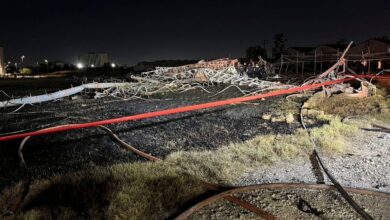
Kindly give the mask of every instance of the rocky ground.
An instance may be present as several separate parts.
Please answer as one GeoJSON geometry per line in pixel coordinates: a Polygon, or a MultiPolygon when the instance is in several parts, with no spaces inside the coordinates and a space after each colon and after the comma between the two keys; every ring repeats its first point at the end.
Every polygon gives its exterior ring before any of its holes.
{"type": "MultiPolygon", "coordinates": [[[[311,189],[277,189],[263,189],[259,190],[253,190],[243,193],[238,193],[234,195],[245,201],[249,202],[266,211],[273,214],[278,219],[360,219],[360,217],[345,201],[336,191],[311,189]]],[[[256,215],[246,210],[236,206],[224,200],[220,200],[205,207],[191,215],[189,219],[260,219],[256,215]]],[[[362,206],[367,212],[371,214],[374,219],[389,219],[390,215],[390,211],[388,208],[390,205],[390,199],[383,198],[376,196],[370,196],[351,193],[354,200],[362,206]]]]}
{"type": "MultiPolygon", "coordinates": [[[[323,155],[322,158],[334,176],[344,187],[359,188],[388,193],[390,192],[390,134],[372,129],[361,129],[354,138],[347,138],[348,150],[341,155],[323,155]]],[[[338,192],[321,190],[289,190],[260,190],[237,194],[239,197],[273,214],[279,219],[361,219],[356,213],[345,201],[338,192]],[[303,199],[316,211],[307,213],[299,209],[299,202],[303,199]]],[[[237,184],[242,186],[266,183],[317,183],[318,179],[314,174],[310,158],[303,158],[298,160],[277,162],[271,166],[267,165],[259,167],[257,171],[245,174],[237,184]]],[[[191,216],[191,219],[257,219],[256,215],[225,201],[221,200],[203,208],[191,216]]],[[[354,200],[376,219],[390,219],[390,199],[353,194],[354,200]]],[[[325,183],[331,184],[330,180],[325,177],[325,183]]]]}
{"type": "MultiPolygon", "coordinates": [[[[347,141],[348,146],[346,152],[341,155],[323,155],[322,159],[336,178],[343,186],[355,188],[363,188],[390,193],[390,134],[385,132],[365,130],[361,129],[354,138],[349,138],[347,141]]],[[[238,185],[245,185],[265,183],[288,182],[293,182],[316,183],[318,180],[313,172],[311,163],[309,158],[303,158],[300,160],[277,162],[271,166],[264,166],[259,168],[257,172],[246,174],[238,185]]],[[[325,182],[330,184],[329,179],[325,178],[325,182]]]]}

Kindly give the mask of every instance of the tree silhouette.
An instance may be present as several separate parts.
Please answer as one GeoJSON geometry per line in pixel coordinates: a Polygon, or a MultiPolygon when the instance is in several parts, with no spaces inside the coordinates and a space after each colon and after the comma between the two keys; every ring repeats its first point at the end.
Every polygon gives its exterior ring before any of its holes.
{"type": "Polygon", "coordinates": [[[287,40],[284,35],[284,33],[278,33],[274,35],[274,47],[272,49],[272,56],[274,60],[280,59],[281,55],[285,49],[287,40]]]}

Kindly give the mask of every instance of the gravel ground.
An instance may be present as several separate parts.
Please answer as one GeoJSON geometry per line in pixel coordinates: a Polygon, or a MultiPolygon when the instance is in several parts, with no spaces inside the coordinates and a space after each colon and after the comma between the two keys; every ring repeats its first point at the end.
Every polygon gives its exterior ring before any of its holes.
{"type": "MultiPolygon", "coordinates": [[[[354,138],[347,139],[348,149],[344,154],[331,156],[323,154],[322,159],[339,182],[344,186],[354,188],[362,188],[389,193],[390,189],[390,133],[366,130],[361,129],[354,138]]],[[[273,214],[279,219],[361,219],[356,213],[345,201],[337,191],[304,189],[276,190],[263,190],[236,194],[236,196],[261,208],[273,214]],[[300,210],[298,205],[301,198],[319,213],[307,213],[300,210]]],[[[316,183],[317,179],[313,172],[311,163],[309,158],[302,158],[292,161],[281,161],[271,165],[260,166],[257,171],[245,174],[236,185],[249,185],[267,183],[316,183]]],[[[191,215],[189,219],[258,219],[257,215],[223,200],[220,200],[205,207],[191,215]]],[[[376,219],[390,219],[390,200],[378,197],[352,194],[354,200],[376,219]]],[[[331,184],[330,180],[325,177],[325,183],[331,184]]]]}
{"type": "MultiPolygon", "coordinates": [[[[358,214],[354,211],[336,191],[328,190],[300,189],[281,190],[271,189],[263,189],[259,190],[255,190],[243,193],[234,194],[239,198],[252,204],[272,214],[278,219],[360,219],[358,214]]],[[[224,200],[220,200],[204,207],[191,215],[189,219],[260,219],[256,215],[240,207],[234,205],[224,200]]],[[[386,220],[390,218],[390,199],[381,197],[356,194],[351,194],[354,200],[360,204],[375,219],[381,219],[386,220]]]]}
{"type": "MultiPolygon", "coordinates": [[[[361,129],[355,137],[347,139],[348,151],[340,155],[322,155],[323,160],[337,180],[345,187],[358,188],[363,188],[376,191],[390,193],[390,133],[361,129]]],[[[356,213],[336,191],[322,191],[321,193],[311,190],[263,190],[253,193],[242,193],[237,196],[276,215],[277,219],[360,219],[356,213]],[[299,199],[303,199],[323,214],[306,213],[298,209],[298,203],[299,199]]],[[[267,183],[317,183],[318,179],[314,174],[311,163],[309,158],[302,158],[292,161],[281,161],[271,165],[266,165],[259,167],[257,171],[245,174],[236,185],[249,185],[267,183]]],[[[248,211],[222,200],[207,206],[192,215],[190,219],[256,219],[258,217],[248,211]]],[[[376,219],[390,219],[390,200],[371,196],[353,195],[354,200],[363,207],[376,219]]],[[[331,184],[330,180],[325,177],[325,183],[331,184]]]]}
{"type": "MultiPolygon", "coordinates": [[[[326,155],[322,155],[322,159],[338,181],[344,186],[355,188],[363,188],[390,193],[390,134],[381,132],[374,131],[360,130],[356,137],[347,139],[348,149],[344,154],[331,156],[326,155]]],[[[313,172],[309,158],[303,158],[299,160],[279,162],[270,166],[265,166],[261,167],[255,172],[246,174],[237,185],[247,185],[264,183],[291,182],[297,183],[301,182],[310,183],[316,183],[317,179],[313,172]]],[[[330,184],[330,180],[325,177],[325,182],[330,184]]]]}

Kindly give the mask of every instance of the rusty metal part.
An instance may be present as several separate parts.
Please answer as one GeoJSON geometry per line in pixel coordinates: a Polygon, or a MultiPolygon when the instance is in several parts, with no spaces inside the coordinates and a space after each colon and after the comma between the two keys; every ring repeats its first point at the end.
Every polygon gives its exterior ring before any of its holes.
{"type": "MultiPolygon", "coordinates": [[[[254,205],[246,201],[240,199],[234,196],[229,195],[223,198],[224,199],[245,209],[254,213],[263,218],[267,220],[276,220],[276,219],[273,215],[254,205]]],[[[218,185],[202,181],[203,186],[208,190],[216,191],[220,191],[219,192],[232,189],[232,187],[225,187],[218,185]]]]}
{"type": "Polygon", "coordinates": [[[110,129],[104,126],[100,126],[98,127],[102,129],[114,139],[124,148],[136,154],[149,160],[154,161],[160,160],[160,159],[144,152],[137,149],[128,144],[122,140],[110,129]]]}
{"type": "MultiPolygon", "coordinates": [[[[185,211],[175,218],[175,220],[183,220],[189,217],[190,215],[204,207],[225,197],[233,194],[262,189],[306,189],[329,190],[336,190],[336,187],[332,185],[322,184],[317,184],[295,183],[273,183],[269,184],[265,184],[255,185],[240,187],[228,190],[218,194],[210,197],[196,204],[185,211]]],[[[390,199],[390,194],[374,191],[361,189],[351,188],[345,188],[346,192],[365,195],[369,195],[381,197],[388,199],[390,199]]]]}
{"type": "Polygon", "coordinates": [[[276,217],[268,212],[267,212],[260,208],[250,203],[233,196],[226,196],[222,198],[241,207],[242,207],[252,212],[265,219],[266,220],[276,220],[276,217]]]}

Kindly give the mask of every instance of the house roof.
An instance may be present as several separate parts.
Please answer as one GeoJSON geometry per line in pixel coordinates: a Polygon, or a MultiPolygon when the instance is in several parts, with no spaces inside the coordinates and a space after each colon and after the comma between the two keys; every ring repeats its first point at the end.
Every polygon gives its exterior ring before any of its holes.
{"type": "Polygon", "coordinates": [[[292,49],[297,51],[300,52],[307,53],[313,50],[314,49],[316,48],[314,47],[290,47],[287,49],[292,49]]]}
{"type": "Polygon", "coordinates": [[[372,39],[369,40],[375,40],[383,43],[390,44],[390,39],[376,38],[372,39]]]}
{"type": "MultiPolygon", "coordinates": [[[[327,46],[331,48],[336,49],[343,50],[347,48],[348,44],[324,44],[322,45],[327,46]]],[[[320,46],[322,46],[321,44],[320,46]]]]}
{"type": "Polygon", "coordinates": [[[359,43],[357,45],[353,45],[356,46],[362,44],[368,43],[368,42],[372,41],[376,41],[387,44],[390,44],[390,39],[376,38],[371,38],[373,39],[369,39],[359,43]]]}

